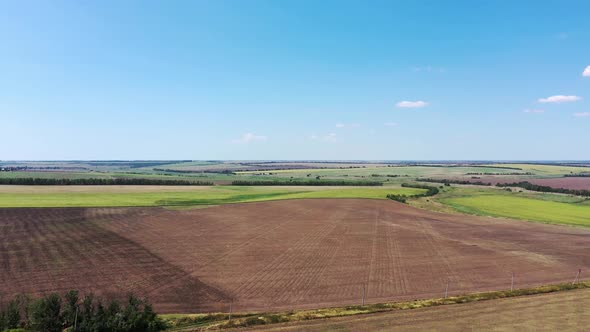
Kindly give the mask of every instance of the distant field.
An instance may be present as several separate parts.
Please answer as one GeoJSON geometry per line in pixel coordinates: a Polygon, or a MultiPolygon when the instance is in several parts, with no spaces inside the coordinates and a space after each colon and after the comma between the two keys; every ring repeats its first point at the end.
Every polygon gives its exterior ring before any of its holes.
{"type": "Polygon", "coordinates": [[[323,179],[367,179],[389,183],[401,183],[411,181],[416,178],[425,177],[441,178],[458,177],[464,177],[468,173],[506,173],[515,172],[515,170],[503,169],[491,167],[449,167],[415,166],[396,166],[392,167],[373,165],[364,168],[340,168],[316,169],[284,170],[264,171],[252,171],[236,172],[241,176],[252,176],[262,180],[277,178],[314,178],[319,176],[323,179]]]}
{"type": "Polygon", "coordinates": [[[287,199],[314,198],[362,198],[385,199],[387,194],[400,194],[411,195],[426,192],[422,189],[394,187],[313,187],[301,186],[269,187],[225,186],[203,187],[165,187],[149,186],[145,188],[138,186],[108,186],[104,187],[82,186],[0,186],[0,207],[103,207],[110,206],[114,207],[131,206],[182,206],[207,205],[287,199]]]}
{"type": "Polygon", "coordinates": [[[0,172],[0,178],[43,178],[74,179],[97,178],[104,178],[108,179],[117,178],[138,178],[161,179],[194,179],[196,178],[189,175],[169,175],[146,173],[142,173],[110,172],[96,172],[84,171],[80,172],[76,171],[20,171],[16,172],[0,172]]]}
{"type": "Polygon", "coordinates": [[[143,161],[104,161],[100,162],[54,162],[0,163],[0,166],[22,166],[33,167],[28,170],[14,170],[0,173],[0,178],[17,178],[28,177],[77,179],[82,178],[142,178],[209,181],[226,186],[236,180],[251,180],[278,181],[322,178],[326,180],[367,180],[378,181],[389,184],[399,184],[419,178],[439,178],[469,180],[476,176],[487,182],[519,181],[524,179],[561,177],[566,174],[590,171],[589,167],[581,167],[550,165],[512,164],[472,165],[440,164],[413,166],[401,164],[365,163],[289,162],[265,163],[229,161],[171,161],[167,162],[143,161]],[[527,172],[532,174],[527,175],[513,174],[527,172]],[[284,170],[272,168],[294,168],[284,170]],[[505,168],[507,167],[519,168],[520,170],[505,168]]]}
{"type": "Polygon", "coordinates": [[[527,180],[530,182],[538,185],[549,186],[555,188],[561,188],[579,190],[590,190],[590,177],[563,177],[559,178],[555,178],[537,179],[527,180]]]}
{"type": "Polygon", "coordinates": [[[246,175],[242,176],[230,175],[218,173],[173,173],[155,172],[150,169],[135,169],[131,172],[120,171],[106,172],[96,172],[58,171],[30,171],[0,172],[0,178],[41,178],[74,179],[100,178],[103,179],[126,178],[140,178],[161,180],[177,180],[200,181],[209,181],[221,184],[228,184],[235,180],[260,180],[260,177],[248,176],[246,175]]]}
{"type": "Polygon", "coordinates": [[[515,196],[495,194],[485,194],[460,197],[444,198],[440,199],[439,201],[452,207],[461,212],[471,214],[504,217],[522,219],[549,223],[574,225],[590,227],[590,205],[559,202],[515,196]]]}
{"type": "Polygon", "coordinates": [[[556,175],[572,173],[577,173],[586,171],[590,171],[590,167],[565,166],[559,165],[547,165],[525,164],[492,164],[491,166],[501,166],[508,167],[521,168],[525,172],[532,172],[539,175],[556,175]]]}
{"type": "Polygon", "coordinates": [[[113,173],[88,172],[86,171],[20,171],[14,171],[12,172],[0,172],[0,178],[65,178],[70,179],[93,178],[113,178],[113,173]]]}

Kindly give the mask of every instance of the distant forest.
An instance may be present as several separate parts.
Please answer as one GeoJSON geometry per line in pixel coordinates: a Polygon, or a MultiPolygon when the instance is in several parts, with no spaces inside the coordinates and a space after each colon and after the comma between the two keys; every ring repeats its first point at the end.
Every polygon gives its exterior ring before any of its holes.
{"type": "Polygon", "coordinates": [[[521,181],[523,182],[507,183],[498,184],[495,186],[502,187],[519,187],[528,190],[542,192],[558,193],[569,194],[573,195],[590,197],[590,190],[580,190],[560,188],[556,188],[548,186],[538,185],[525,181],[521,181]]]}
{"type": "Polygon", "coordinates": [[[447,179],[443,179],[423,178],[417,178],[416,181],[423,182],[431,182],[435,183],[452,184],[473,185],[491,186],[492,185],[490,182],[474,181],[465,180],[447,179]]]}
{"type": "Polygon", "coordinates": [[[72,179],[52,178],[0,178],[0,185],[158,185],[181,186],[201,186],[213,185],[213,182],[201,181],[176,180],[158,179],[134,178],[101,179],[95,178],[72,179]]]}
{"type": "Polygon", "coordinates": [[[310,180],[298,181],[300,180],[292,181],[256,181],[240,180],[232,181],[232,185],[241,186],[381,186],[384,184],[382,182],[372,181],[355,181],[333,180],[310,180]]]}

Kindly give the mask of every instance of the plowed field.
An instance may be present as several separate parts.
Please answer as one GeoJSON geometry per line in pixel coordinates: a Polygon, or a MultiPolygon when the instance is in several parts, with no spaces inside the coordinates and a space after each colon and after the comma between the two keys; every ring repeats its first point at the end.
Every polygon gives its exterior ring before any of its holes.
{"type": "Polygon", "coordinates": [[[387,200],[347,199],[310,199],[238,204],[191,210],[169,210],[162,208],[16,208],[0,209],[0,299],[5,300],[18,293],[37,295],[53,291],[63,292],[69,289],[98,293],[108,297],[120,297],[129,292],[149,297],[159,312],[227,311],[231,301],[235,311],[303,308],[360,303],[364,292],[367,303],[443,296],[448,283],[449,294],[510,288],[511,272],[515,272],[515,287],[572,281],[579,268],[584,272],[590,268],[590,230],[482,217],[438,214],[387,200]]]}

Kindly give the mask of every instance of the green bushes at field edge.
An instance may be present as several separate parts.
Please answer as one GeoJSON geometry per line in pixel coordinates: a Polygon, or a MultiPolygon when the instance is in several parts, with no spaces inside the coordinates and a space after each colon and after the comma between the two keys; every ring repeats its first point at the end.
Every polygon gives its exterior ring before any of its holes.
{"type": "Polygon", "coordinates": [[[499,183],[495,186],[500,187],[519,187],[528,190],[540,192],[559,193],[580,196],[590,197],[590,190],[581,190],[561,188],[556,188],[548,186],[538,185],[531,183],[527,181],[520,181],[522,182],[506,183],[499,183]]]}
{"type": "Polygon", "coordinates": [[[262,181],[236,180],[232,181],[232,185],[239,186],[381,186],[384,184],[382,182],[374,181],[355,181],[333,180],[304,180],[274,181],[262,181]]]}
{"type": "Polygon", "coordinates": [[[14,331],[51,332],[60,332],[64,331],[75,332],[107,331],[114,332],[133,332],[138,331],[153,332],[165,330],[167,325],[153,310],[151,304],[146,300],[130,295],[125,303],[114,300],[109,302],[105,302],[89,293],[82,300],[77,291],[71,290],[62,297],[55,293],[33,300],[26,296],[18,296],[7,304],[4,308],[0,308],[0,331],[14,331]]]}
{"type": "Polygon", "coordinates": [[[541,294],[580,289],[590,288],[590,281],[574,283],[541,286],[539,287],[500,291],[495,291],[455,296],[444,298],[428,299],[394,303],[383,303],[330,308],[272,313],[251,313],[233,314],[230,321],[228,314],[219,313],[215,314],[175,315],[164,315],[163,317],[168,323],[172,330],[182,331],[186,329],[191,331],[243,327],[289,322],[293,322],[317,319],[349,316],[390,311],[404,310],[465,303],[498,299],[541,294]]]}
{"type": "Polygon", "coordinates": [[[203,181],[174,180],[164,179],[131,178],[118,178],[112,179],[90,178],[75,179],[59,178],[0,178],[0,185],[157,185],[180,186],[199,186],[197,185],[208,186],[213,185],[213,182],[203,181]]]}
{"type": "Polygon", "coordinates": [[[439,193],[439,189],[435,187],[431,186],[416,184],[403,183],[401,186],[403,187],[410,188],[426,189],[427,191],[425,193],[412,195],[398,194],[388,194],[386,197],[389,199],[397,201],[402,203],[406,203],[408,198],[415,198],[433,196],[439,193]]]}

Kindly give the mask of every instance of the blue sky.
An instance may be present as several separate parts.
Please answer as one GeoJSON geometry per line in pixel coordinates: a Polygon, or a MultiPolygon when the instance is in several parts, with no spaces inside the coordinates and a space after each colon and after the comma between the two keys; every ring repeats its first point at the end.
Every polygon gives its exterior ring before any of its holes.
{"type": "Polygon", "coordinates": [[[590,63],[590,1],[116,1],[0,1],[0,159],[374,159],[378,160],[479,159],[590,159],[590,73],[582,75],[590,63]]]}

